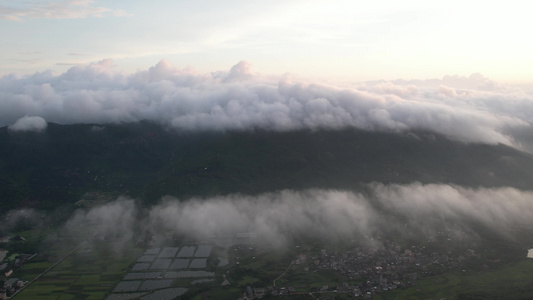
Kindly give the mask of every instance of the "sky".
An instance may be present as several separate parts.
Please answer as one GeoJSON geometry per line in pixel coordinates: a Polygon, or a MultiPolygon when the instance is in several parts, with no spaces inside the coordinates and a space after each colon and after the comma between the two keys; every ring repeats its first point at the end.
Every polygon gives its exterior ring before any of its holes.
{"type": "Polygon", "coordinates": [[[72,65],[93,63],[105,59],[112,59],[120,70],[129,73],[152,66],[163,58],[180,67],[190,66],[201,72],[225,70],[241,60],[252,62],[259,73],[278,75],[288,72],[311,78],[346,82],[376,80],[440,78],[445,75],[467,76],[473,73],[480,73],[499,82],[530,83],[533,73],[533,42],[528,36],[532,21],[522,1],[489,2],[473,1],[394,1],[390,0],[368,1],[282,1],[278,0],[266,1],[185,1],[163,0],[155,2],[118,0],[106,1],[76,0],[0,0],[0,76],[11,73],[26,74],[47,70],[62,72],[72,65]]]}
{"type": "Polygon", "coordinates": [[[155,4],[147,1],[93,1],[89,0],[55,1],[48,0],[30,1],[0,0],[0,126],[8,126],[13,131],[45,131],[48,121],[62,124],[128,122],[152,120],[181,131],[208,130],[219,131],[258,128],[281,131],[304,129],[336,129],[349,127],[394,132],[422,130],[433,131],[459,141],[509,145],[533,153],[533,40],[527,38],[531,20],[519,1],[500,3],[412,1],[375,1],[364,3],[353,1],[159,1],[155,4]]]}

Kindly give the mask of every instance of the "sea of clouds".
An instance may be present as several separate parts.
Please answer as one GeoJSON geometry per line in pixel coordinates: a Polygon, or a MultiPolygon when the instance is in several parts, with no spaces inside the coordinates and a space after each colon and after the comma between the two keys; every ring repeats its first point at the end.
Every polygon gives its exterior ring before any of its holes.
{"type": "Polygon", "coordinates": [[[368,191],[363,194],[350,191],[314,189],[302,190],[287,190],[262,194],[254,196],[237,194],[206,198],[177,199],[172,197],[164,197],[159,203],[149,207],[142,207],[134,199],[123,198],[89,209],[79,209],[64,226],[75,236],[81,238],[106,237],[121,244],[126,244],[146,236],[171,235],[203,240],[219,236],[231,236],[244,232],[253,234],[258,244],[281,246],[289,245],[294,238],[305,238],[330,243],[356,240],[363,244],[373,244],[375,237],[384,236],[391,232],[404,229],[420,239],[431,238],[442,232],[469,238],[476,238],[478,228],[506,238],[519,238],[513,228],[533,225],[533,192],[507,188],[470,188],[441,184],[430,184],[386,185],[376,183],[368,185],[368,191]]]}
{"type": "Polygon", "coordinates": [[[229,70],[199,74],[190,68],[180,69],[163,60],[151,68],[131,74],[125,74],[117,70],[110,59],[96,63],[75,66],[60,75],[47,71],[25,76],[7,75],[0,78],[0,126],[8,126],[13,131],[44,131],[48,121],[62,124],[81,123],[99,124],[151,120],[180,131],[214,131],[263,129],[281,131],[304,129],[334,129],[353,127],[361,129],[397,132],[412,130],[426,130],[436,132],[457,140],[466,142],[501,143],[519,148],[530,147],[533,140],[533,96],[520,90],[501,85],[479,74],[468,76],[445,76],[441,79],[380,81],[338,85],[316,83],[298,79],[294,75],[265,76],[253,72],[250,62],[241,61],[229,70]]]}

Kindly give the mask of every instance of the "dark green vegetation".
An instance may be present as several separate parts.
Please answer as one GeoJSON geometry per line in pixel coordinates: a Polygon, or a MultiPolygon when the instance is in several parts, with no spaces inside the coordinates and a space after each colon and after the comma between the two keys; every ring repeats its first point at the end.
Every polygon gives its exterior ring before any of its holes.
{"type": "Polygon", "coordinates": [[[149,122],[100,126],[86,125],[64,125],[50,124],[44,133],[11,132],[6,128],[0,128],[0,210],[22,206],[49,209],[66,204],[73,204],[89,192],[100,192],[97,196],[90,194],[89,200],[125,194],[148,201],[154,201],[167,194],[182,197],[235,193],[247,193],[252,194],[282,189],[327,188],[354,189],[358,184],[375,181],[386,183],[406,183],[416,181],[427,183],[451,183],[469,186],[509,186],[530,189],[533,176],[533,156],[502,145],[467,144],[451,141],[441,136],[425,133],[408,133],[403,134],[368,132],[349,129],[338,131],[303,131],[279,133],[262,131],[189,134],[172,132],[149,122]]]}
{"type": "Polygon", "coordinates": [[[450,300],[455,299],[459,300],[504,299],[533,299],[533,260],[529,259],[522,259],[522,260],[508,264],[504,266],[482,272],[467,272],[457,271],[444,275],[420,280],[415,287],[404,290],[398,290],[381,294],[375,299],[407,299],[411,300],[426,299],[440,299],[445,298],[450,300]]]}
{"type": "MultiPolygon", "coordinates": [[[[17,295],[15,299],[103,299],[122,277],[127,269],[137,258],[143,252],[137,248],[130,248],[119,256],[111,250],[112,244],[91,245],[86,244],[65,259],[17,295]]],[[[51,256],[48,261],[39,256],[35,261],[26,264],[20,269],[16,271],[15,275],[22,280],[29,281],[33,279],[51,266],[59,258],[51,256]]],[[[51,245],[52,249],[46,249],[51,253],[64,255],[72,248],[64,249],[65,245],[51,245]]]]}
{"type": "Polygon", "coordinates": [[[13,272],[9,277],[0,274],[0,284],[3,288],[4,281],[14,277],[26,282],[30,282],[42,274],[37,280],[15,295],[15,299],[104,299],[111,289],[124,275],[126,270],[132,265],[142,252],[143,249],[132,246],[121,249],[120,254],[116,249],[118,245],[114,242],[96,243],[75,241],[60,228],[48,227],[44,228],[38,225],[33,225],[33,228],[16,232],[9,242],[1,244],[3,248],[9,251],[8,255],[2,263],[8,263],[13,272]],[[21,258],[23,252],[27,255],[35,253],[30,260],[24,262],[20,265],[14,264],[15,259],[21,258]]]}

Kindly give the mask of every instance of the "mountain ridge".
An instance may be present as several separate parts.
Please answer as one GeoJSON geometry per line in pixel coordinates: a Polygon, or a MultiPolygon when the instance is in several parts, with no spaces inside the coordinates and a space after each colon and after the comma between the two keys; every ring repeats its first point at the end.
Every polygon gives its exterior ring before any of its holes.
{"type": "Polygon", "coordinates": [[[50,123],[44,132],[12,132],[5,127],[0,129],[0,188],[3,192],[0,201],[3,209],[27,206],[47,209],[77,202],[86,192],[103,192],[115,195],[126,194],[149,203],[156,201],[166,194],[182,198],[234,193],[254,194],[285,189],[325,188],[330,189],[357,189],[368,182],[395,183],[442,183],[476,187],[509,186],[529,190],[533,179],[533,155],[507,146],[456,142],[438,134],[427,132],[386,133],[353,129],[278,132],[261,130],[224,132],[179,133],[150,122],[99,125],[91,124],[62,125],[50,123]]]}

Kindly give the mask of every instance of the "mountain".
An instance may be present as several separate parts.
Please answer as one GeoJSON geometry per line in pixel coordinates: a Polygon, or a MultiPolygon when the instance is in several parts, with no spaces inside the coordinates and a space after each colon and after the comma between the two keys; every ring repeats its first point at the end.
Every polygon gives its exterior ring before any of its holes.
{"type": "Polygon", "coordinates": [[[533,155],[502,145],[470,144],[454,141],[433,133],[423,132],[391,133],[363,131],[354,129],[280,132],[267,131],[179,133],[149,122],[138,123],[97,125],[87,124],[63,125],[50,123],[44,132],[12,132],[6,127],[0,129],[0,209],[5,210],[22,206],[51,209],[64,204],[72,204],[83,198],[113,197],[126,194],[150,203],[167,194],[183,198],[194,196],[208,196],[217,194],[242,193],[252,194],[283,189],[327,188],[342,189],[358,189],[367,182],[404,183],[416,181],[424,183],[446,183],[467,186],[508,186],[531,190],[533,179],[533,155]]]}

